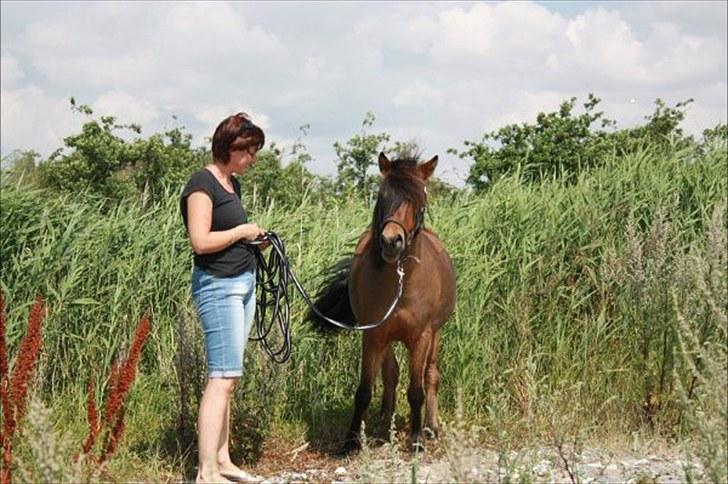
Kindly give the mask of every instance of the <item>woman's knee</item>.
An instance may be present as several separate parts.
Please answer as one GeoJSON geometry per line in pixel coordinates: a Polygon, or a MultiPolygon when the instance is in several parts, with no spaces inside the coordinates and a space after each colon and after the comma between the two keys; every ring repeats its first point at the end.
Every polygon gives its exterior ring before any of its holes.
{"type": "Polygon", "coordinates": [[[208,386],[214,393],[227,398],[231,398],[234,388],[235,384],[239,378],[210,378],[208,381],[208,386]]]}

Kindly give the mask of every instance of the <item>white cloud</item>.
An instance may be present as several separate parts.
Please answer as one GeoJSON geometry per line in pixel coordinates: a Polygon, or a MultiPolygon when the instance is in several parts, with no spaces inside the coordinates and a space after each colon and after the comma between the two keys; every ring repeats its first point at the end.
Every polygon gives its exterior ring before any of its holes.
{"type": "Polygon", "coordinates": [[[561,102],[568,99],[571,94],[560,92],[547,91],[531,92],[515,90],[510,92],[507,101],[495,106],[495,111],[503,114],[488,117],[481,127],[483,131],[491,131],[509,124],[527,122],[533,122],[539,112],[548,112],[557,110],[561,102]]]}
{"type": "Polygon", "coordinates": [[[704,1],[694,0],[689,3],[672,1],[628,2],[616,2],[609,7],[617,9],[628,22],[638,28],[644,26],[648,28],[653,23],[671,23],[675,25],[680,25],[681,30],[692,35],[719,37],[725,38],[728,21],[728,3],[712,0],[704,1]]]}
{"type": "Polygon", "coordinates": [[[138,123],[144,126],[156,119],[160,114],[154,104],[146,100],[141,100],[128,93],[120,91],[110,91],[98,97],[92,106],[94,112],[98,115],[108,115],[116,117],[119,122],[124,123],[138,123]]]}
{"type": "Polygon", "coordinates": [[[433,44],[431,51],[434,61],[446,63],[456,62],[463,63],[513,65],[525,60],[530,62],[552,48],[555,36],[563,29],[563,21],[559,15],[550,12],[542,6],[529,2],[517,3],[508,2],[496,4],[476,4],[468,10],[458,7],[440,12],[438,25],[434,29],[434,34],[438,34],[438,41],[433,44]]]}
{"type": "Polygon", "coordinates": [[[440,106],[444,105],[443,96],[440,92],[421,80],[418,80],[409,84],[397,92],[393,99],[394,105],[404,107],[419,107],[440,106]]]}
{"type": "Polygon", "coordinates": [[[154,4],[149,8],[134,6],[124,9],[119,5],[111,5],[107,8],[97,4],[82,13],[71,8],[67,15],[60,18],[39,20],[28,25],[19,38],[17,48],[28,55],[36,69],[44,74],[48,81],[66,86],[123,89],[158,89],[163,97],[171,97],[169,86],[174,85],[178,91],[205,89],[217,81],[234,82],[235,73],[247,66],[251,68],[257,63],[282,54],[285,48],[274,36],[259,26],[248,26],[244,17],[229,4],[219,2],[169,4],[165,7],[154,4]]]}
{"type": "Polygon", "coordinates": [[[568,65],[564,68],[573,67],[577,65],[582,69],[588,69],[590,73],[608,76],[611,79],[631,79],[641,81],[648,79],[648,71],[644,68],[643,61],[646,57],[643,46],[636,38],[629,26],[625,23],[617,12],[608,11],[600,7],[594,10],[590,10],[568,22],[565,33],[570,48],[565,49],[565,56],[568,65]]]}
{"type": "MultiPolygon", "coordinates": [[[[441,171],[468,171],[465,162],[445,155],[445,150],[511,122],[533,122],[538,112],[557,110],[559,103],[576,95],[580,106],[590,91],[604,99],[599,107],[622,125],[641,122],[653,110],[655,97],[671,104],[694,96],[684,127],[713,125],[727,115],[725,6],[717,3],[585,4],[578,15],[562,13],[553,3],[65,3],[62,9],[43,4],[4,2],[2,20],[3,154],[16,147],[34,147],[38,141],[38,128],[47,124],[38,113],[53,112],[49,125],[64,133],[57,140],[80,126],[81,116],[70,113],[66,99],[73,96],[122,122],[140,122],[148,131],[162,129],[172,114],[203,144],[223,117],[245,110],[264,128],[269,139],[290,140],[298,137],[298,126],[311,123],[311,136],[303,140],[317,159],[310,166],[331,173],[335,170],[332,144],[356,133],[367,110],[398,140],[420,137],[429,152],[441,154],[441,171]]],[[[54,144],[41,128],[44,147],[54,144]]]]}
{"type": "Polygon", "coordinates": [[[20,67],[16,58],[11,55],[2,54],[0,57],[0,81],[3,89],[11,88],[15,86],[17,82],[21,80],[25,75],[23,71],[20,67]]]}
{"type": "Polygon", "coordinates": [[[80,115],[71,112],[68,100],[56,98],[48,95],[40,88],[33,85],[19,89],[13,90],[3,90],[0,94],[0,124],[2,128],[2,150],[4,155],[15,149],[32,149],[46,156],[56,149],[62,146],[64,138],[72,132],[79,129],[84,120],[80,115]]]}
{"type": "Polygon", "coordinates": [[[266,56],[280,54],[285,48],[276,37],[260,26],[249,26],[245,18],[229,4],[221,2],[208,2],[204,3],[181,3],[169,8],[159,21],[156,34],[158,45],[163,45],[165,49],[169,49],[175,57],[184,57],[198,61],[215,60],[222,64],[244,62],[248,59],[264,59],[266,56]]]}
{"type": "Polygon", "coordinates": [[[321,56],[310,56],[306,58],[303,71],[304,75],[308,80],[315,81],[320,79],[324,68],[326,63],[324,58],[321,56]]]}
{"type": "Polygon", "coordinates": [[[573,49],[564,49],[561,59],[564,71],[579,72],[581,78],[590,77],[623,84],[652,86],[673,84],[716,74],[721,64],[720,58],[721,44],[712,38],[702,38],[683,33],[676,25],[667,23],[653,23],[649,35],[641,42],[634,31],[617,12],[599,8],[576,17],[568,23],[566,35],[573,49]]]}

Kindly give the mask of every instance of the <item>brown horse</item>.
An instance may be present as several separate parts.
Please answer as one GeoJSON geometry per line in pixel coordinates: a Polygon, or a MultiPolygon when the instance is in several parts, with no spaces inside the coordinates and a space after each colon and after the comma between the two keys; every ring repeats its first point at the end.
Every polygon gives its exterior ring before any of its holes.
{"type": "MultiPolygon", "coordinates": [[[[394,341],[403,342],[408,351],[410,381],[407,395],[411,410],[410,442],[414,450],[421,446],[422,423],[421,410],[425,402],[425,424],[434,437],[437,433],[437,395],[440,378],[437,363],[440,341],[440,329],[454,310],[456,294],[455,278],[452,263],[442,243],[433,232],[422,227],[427,197],[425,185],[437,165],[437,156],[421,165],[414,156],[391,161],[382,153],[379,157],[379,166],[382,178],[370,228],[361,236],[353,258],[339,265],[335,274],[318,296],[315,307],[333,319],[351,321],[353,316],[360,325],[380,320],[394,299],[398,288],[397,264],[400,260],[405,273],[402,295],[391,315],[380,326],[363,332],[363,341],[360,384],[356,392],[354,413],[344,446],[346,452],[358,449],[362,418],[371,401],[373,384],[381,370],[384,388],[380,414],[386,423],[390,422],[394,411],[399,369],[392,347],[394,341]]],[[[322,325],[328,324],[312,314],[312,319],[322,325]]]]}

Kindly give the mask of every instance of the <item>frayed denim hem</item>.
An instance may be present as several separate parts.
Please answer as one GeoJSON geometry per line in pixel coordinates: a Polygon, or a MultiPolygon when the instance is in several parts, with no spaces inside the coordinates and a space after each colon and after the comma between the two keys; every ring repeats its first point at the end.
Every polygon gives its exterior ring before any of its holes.
{"type": "Polygon", "coordinates": [[[217,371],[212,371],[208,372],[208,378],[237,378],[242,376],[243,372],[242,370],[225,371],[221,371],[215,370],[217,371]]]}

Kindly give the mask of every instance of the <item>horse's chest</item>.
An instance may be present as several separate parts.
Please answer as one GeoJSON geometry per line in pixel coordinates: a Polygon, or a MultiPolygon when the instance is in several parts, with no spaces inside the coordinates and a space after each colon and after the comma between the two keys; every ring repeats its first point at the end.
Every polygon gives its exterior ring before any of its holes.
{"type": "MultiPolygon", "coordinates": [[[[399,279],[395,270],[388,267],[378,272],[362,263],[357,266],[356,262],[352,267],[349,289],[349,294],[353,312],[360,324],[364,324],[379,320],[385,313],[397,296],[399,279]]],[[[439,298],[441,284],[437,277],[419,267],[405,267],[405,274],[403,282],[403,293],[397,303],[394,315],[411,315],[416,321],[422,321],[430,319],[439,298]]]]}

